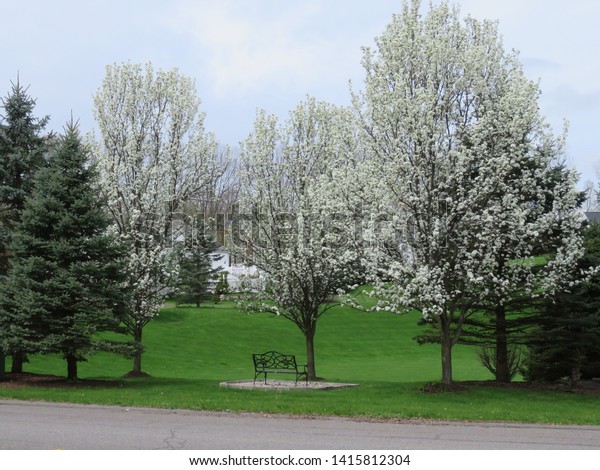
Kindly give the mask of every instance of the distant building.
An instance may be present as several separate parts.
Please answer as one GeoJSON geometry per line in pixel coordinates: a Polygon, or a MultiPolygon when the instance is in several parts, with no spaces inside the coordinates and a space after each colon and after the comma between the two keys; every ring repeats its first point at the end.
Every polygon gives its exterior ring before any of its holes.
{"type": "MultiPolygon", "coordinates": [[[[232,258],[231,254],[225,248],[221,247],[210,255],[212,269],[222,273],[227,273],[227,280],[229,285],[230,291],[237,292],[244,284],[252,290],[260,290],[264,279],[264,274],[254,265],[249,266],[241,263],[237,263],[232,258]]],[[[212,280],[209,290],[213,290],[216,284],[216,280],[212,280]]]]}
{"type": "Polygon", "coordinates": [[[600,212],[585,212],[586,219],[591,223],[600,223],[600,212]]]}
{"type": "Polygon", "coordinates": [[[210,256],[212,270],[225,270],[232,265],[231,260],[230,253],[222,247],[220,247],[208,256],[210,256]]]}

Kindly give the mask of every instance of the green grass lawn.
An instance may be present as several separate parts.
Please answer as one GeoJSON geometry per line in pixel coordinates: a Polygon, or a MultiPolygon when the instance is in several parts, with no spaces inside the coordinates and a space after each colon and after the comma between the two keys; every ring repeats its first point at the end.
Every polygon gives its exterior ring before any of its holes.
{"type": "MultiPolygon", "coordinates": [[[[199,308],[166,308],[144,330],[145,353],[143,357],[143,368],[151,377],[140,379],[121,379],[131,368],[131,361],[109,354],[98,354],[79,366],[80,385],[57,388],[28,387],[18,389],[0,388],[0,397],[156,407],[391,418],[395,419],[414,418],[460,420],[491,420],[554,423],[600,424],[600,395],[587,395],[554,391],[536,391],[470,386],[461,392],[430,394],[421,392],[423,384],[440,380],[440,351],[437,345],[417,345],[413,338],[419,331],[417,314],[399,316],[386,313],[367,313],[336,306],[319,320],[316,342],[317,374],[330,381],[359,383],[359,387],[336,390],[273,391],[228,389],[219,387],[220,381],[253,379],[252,353],[273,350],[295,354],[301,364],[305,359],[305,347],[302,335],[295,325],[283,318],[265,314],[247,315],[239,312],[231,301],[217,304],[208,303],[199,308]],[[92,387],[85,385],[85,379],[99,378],[122,381],[122,386],[92,387]]],[[[458,346],[453,349],[455,381],[492,379],[490,373],[480,365],[473,348],[458,346]]],[[[66,375],[66,363],[57,356],[34,356],[25,367],[26,372],[66,375]]]]}

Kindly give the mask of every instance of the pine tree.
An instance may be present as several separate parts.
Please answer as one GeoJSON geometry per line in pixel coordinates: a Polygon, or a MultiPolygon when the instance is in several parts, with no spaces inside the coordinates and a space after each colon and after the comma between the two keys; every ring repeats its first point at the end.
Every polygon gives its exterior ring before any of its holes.
{"type": "Polygon", "coordinates": [[[6,274],[7,268],[7,260],[6,245],[10,237],[10,232],[15,223],[19,220],[19,214],[23,210],[25,198],[31,190],[32,178],[38,168],[44,166],[45,156],[47,149],[47,138],[41,135],[48,121],[48,116],[40,119],[34,117],[33,112],[36,102],[27,94],[27,90],[18,81],[13,86],[11,92],[1,103],[4,111],[0,125],[0,224],[1,228],[0,237],[0,276],[6,274]]]}
{"type": "Polygon", "coordinates": [[[182,248],[178,254],[179,262],[179,276],[176,301],[178,305],[185,304],[194,304],[198,307],[200,307],[201,302],[210,298],[210,294],[208,290],[210,279],[219,270],[212,268],[211,255],[216,249],[216,243],[203,236],[192,243],[186,243],[186,246],[182,248]]]}
{"type": "Polygon", "coordinates": [[[67,379],[77,380],[77,363],[96,350],[110,350],[123,353],[131,352],[132,345],[105,341],[98,334],[105,331],[118,331],[128,300],[127,292],[122,287],[126,277],[125,250],[107,230],[109,223],[103,211],[103,201],[98,192],[96,171],[88,166],[88,154],[81,141],[76,126],[71,123],[66,129],[66,133],[51,156],[48,166],[37,173],[31,195],[26,199],[20,222],[16,224],[10,248],[13,254],[12,267],[0,293],[0,311],[4,312],[0,319],[0,340],[8,351],[18,346],[27,352],[46,353],[62,353],[67,362],[67,379]]]}
{"type": "MultiPolygon", "coordinates": [[[[23,209],[25,200],[31,189],[33,176],[37,170],[45,165],[45,158],[48,146],[47,142],[51,140],[51,136],[43,136],[42,133],[48,121],[48,117],[36,118],[33,113],[36,101],[28,95],[27,90],[17,80],[8,96],[2,100],[3,112],[0,123],[0,283],[7,274],[9,265],[10,255],[8,248],[15,224],[20,220],[20,215],[23,209]]],[[[7,351],[12,354],[12,372],[21,372],[24,356],[20,349],[7,351]]]]}
{"type": "MultiPolygon", "coordinates": [[[[571,292],[563,293],[544,303],[534,317],[535,325],[527,342],[529,349],[526,374],[527,380],[552,381],[566,377],[575,382],[580,378],[591,378],[600,376],[600,272],[596,272],[593,276],[574,288],[571,292]]],[[[578,264],[582,270],[600,267],[600,224],[592,224],[584,230],[584,240],[585,254],[578,264]]]]}

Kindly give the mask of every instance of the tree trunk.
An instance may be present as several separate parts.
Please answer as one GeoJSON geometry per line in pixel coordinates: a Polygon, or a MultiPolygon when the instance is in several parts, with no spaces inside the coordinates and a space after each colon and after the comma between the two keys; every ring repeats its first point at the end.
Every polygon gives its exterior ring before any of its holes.
{"type": "Polygon", "coordinates": [[[12,361],[11,372],[14,373],[22,373],[23,371],[24,355],[21,351],[16,351],[12,353],[12,361]]]}
{"type": "Polygon", "coordinates": [[[441,355],[442,363],[442,384],[447,385],[451,385],[453,381],[452,376],[452,349],[453,345],[452,341],[449,321],[443,317],[440,320],[441,355]]]}
{"type": "Polygon", "coordinates": [[[312,331],[305,333],[306,344],[307,362],[307,375],[308,380],[317,380],[315,364],[314,343],[314,337],[315,333],[314,328],[312,331]]]}
{"type": "MultiPolygon", "coordinates": [[[[132,375],[142,375],[142,350],[137,350],[133,358],[133,364],[132,375]]],[[[142,327],[136,326],[134,335],[134,339],[137,343],[141,344],[142,340],[142,327]]]]}
{"type": "Polygon", "coordinates": [[[76,356],[72,354],[68,354],[66,358],[67,364],[67,381],[69,382],[73,382],[77,381],[77,360],[76,356]]]}
{"type": "Polygon", "coordinates": [[[496,308],[495,331],[496,341],[496,381],[504,383],[510,382],[510,376],[508,352],[508,344],[506,324],[506,309],[505,305],[498,305],[496,308]]]}
{"type": "Polygon", "coordinates": [[[3,380],[5,377],[5,357],[4,353],[0,348],[0,380],[3,380]]]}

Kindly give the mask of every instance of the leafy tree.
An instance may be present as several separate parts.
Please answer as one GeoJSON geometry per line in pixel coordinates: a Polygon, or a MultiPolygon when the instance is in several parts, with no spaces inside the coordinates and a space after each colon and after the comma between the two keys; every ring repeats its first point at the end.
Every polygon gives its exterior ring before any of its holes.
{"type": "Polygon", "coordinates": [[[338,198],[331,197],[337,186],[335,171],[350,167],[353,156],[354,129],[351,125],[352,117],[350,111],[309,98],[294,109],[285,124],[280,125],[275,117],[259,111],[252,133],[242,145],[241,158],[241,213],[243,217],[237,246],[266,276],[266,286],[247,307],[251,310],[267,311],[291,320],[303,333],[306,343],[308,379],[317,379],[314,342],[318,320],[333,304],[328,302],[340,289],[345,288],[354,274],[353,268],[357,256],[346,236],[348,221],[343,210],[333,204],[338,198]]]}
{"type": "Polygon", "coordinates": [[[569,292],[565,292],[544,303],[534,317],[535,326],[527,342],[529,348],[526,375],[529,380],[553,381],[566,377],[573,381],[583,378],[600,377],[600,271],[600,224],[592,224],[584,230],[584,240],[585,254],[577,265],[583,270],[596,269],[595,274],[569,292]]]}
{"type": "Polygon", "coordinates": [[[394,311],[415,308],[437,329],[441,346],[442,383],[452,383],[452,347],[460,340],[465,322],[491,297],[503,304],[516,292],[551,295],[574,279],[577,258],[582,254],[574,174],[570,173],[552,189],[545,188],[552,165],[562,151],[563,137],[554,137],[540,115],[538,105],[539,86],[527,79],[515,53],[505,53],[495,23],[468,18],[461,21],[458,10],[444,3],[431,7],[425,18],[420,15],[420,1],[415,0],[403,7],[376,42],[376,50],[365,49],[363,61],[366,71],[365,91],[354,97],[361,118],[370,161],[365,170],[375,175],[374,199],[384,214],[392,212],[389,222],[397,238],[381,245],[380,258],[374,260],[378,275],[377,294],[383,299],[379,307],[394,311]],[[549,238],[558,227],[562,233],[551,262],[536,270],[532,258],[539,238],[549,238]],[[552,211],[541,210],[550,201],[552,211]]]}
{"type": "MultiPolygon", "coordinates": [[[[503,282],[507,285],[511,285],[513,289],[490,289],[490,294],[481,305],[481,309],[487,313],[487,318],[476,327],[476,334],[472,329],[467,329],[468,336],[483,338],[487,335],[491,335],[493,339],[491,344],[495,350],[494,374],[498,382],[509,382],[515,370],[510,365],[512,356],[513,362],[519,363],[518,353],[529,336],[533,319],[532,314],[538,311],[540,304],[548,302],[548,295],[542,298],[530,295],[531,289],[527,289],[528,277],[544,276],[543,265],[548,262],[552,263],[555,251],[565,249],[564,239],[572,240],[577,231],[578,224],[573,222],[573,217],[578,213],[574,210],[584,201],[584,195],[573,191],[571,171],[567,170],[562,163],[544,162],[550,168],[530,168],[540,162],[532,158],[526,171],[534,170],[541,177],[533,180],[531,185],[520,190],[521,204],[528,209],[520,212],[526,219],[522,225],[531,227],[530,232],[535,236],[528,241],[530,247],[525,255],[539,255],[530,270],[517,276],[510,270],[515,261],[506,257],[505,253],[515,253],[514,247],[523,242],[511,234],[507,236],[505,227],[501,234],[504,248],[496,252],[496,269],[494,283],[503,282]],[[559,204],[570,198],[569,208],[563,206],[563,214],[569,212],[566,216],[557,219],[551,226],[545,225],[548,218],[552,220],[555,209],[555,197],[559,204]]],[[[515,178],[515,184],[519,185],[519,179],[515,178]]]]}
{"type": "Polygon", "coordinates": [[[109,223],[104,212],[104,201],[98,193],[96,172],[89,165],[88,153],[82,144],[75,125],[69,124],[66,133],[51,156],[48,167],[40,170],[35,177],[31,195],[26,199],[20,222],[16,225],[11,247],[14,256],[6,283],[2,287],[0,301],[4,315],[0,317],[1,331],[0,340],[7,350],[12,350],[17,344],[27,351],[43,353],[62,353],[67,362],[67,376],[69,380],[77,380],[77,363],[96,350],[110,350],[120,352],[131,352],[131,346],[105,340],[99,334],[106,331],[119,331],[128,297],[123,285],[126,275],[125,249],[107,230],[109,223]]]}
{"type": "MultiPolygon", "coordinates": [[[[11,92],[2,101],[3,111],[0,122],[0,283],[7,274],[11,255],[9,245],[15,226],[20,220],[26,198],[31,191],[33,176],[38,169],[44,166],[50,136],[42,135],[49,118],[45,117],[40,119],[34,116],[35,100],[29,96],[27,88],[22,86],[18,80],[12,86],[11,92]]],[[[15,345],[15,349],[9,351],[12,355],[12,372],[21,372],[24,359],[24,355],[19,346],[15,345]]]]}
{"type": "MultiPolygon", "coordinates": [[[[526,209],[521,212],[522,220],[516,224],[502,223],[498,230],[496,242],[499,248],[494,255],[496,268],[493,277],[488,279],[487,294],[475,308],[480,311],[464,320],[460,337],[458,341],[463,344],[480,345],[482,362],[494,375],[498,382],[509,382],[519,370],[523,357],[523,346],[530,336],[531,328],[535,320],[535,314],[547,300],[539,296],[533,295],[527,286],[531,279],[543,273],[543,265],[552,259],[552,253],[561,246],[563,236],[569,237],[573,229],[570,225],[563,226],[560,221],[545,230],[533,231],[535,237],[529,240],[529,255],[538,255],[534,260],[530,270],[519,273],[514,273],[515,260],[510,258],[521,243],[524,235],[519,226],[527,225],[540,228],[540,222],[554,212],[554,198],[558,187],[569,188],[563,183],[570,180],[570,173],[563,165],[531,159],[525,167],[526,171],[534,170],[541,178],[520,191],[521,205],[526,209]],[[532,167],[540,163],[550,165],[550,169],[532,167]],[[505,289],[495,289],[495,285],[504,283],[505,289]],[[515,238],[512,233],[521,233],[520,237],[515,238]]],[[[429,330],[417,338],[420,342],[438,342],[440,337],[435,338],[429,330]]],[[[509,177],[514,179],[516,185],[522,176],[522,169],[516,169],[509,177]]],[[[578,195],[577,206],[583,201],[583,194],[578,195]]]]}
{"type": "MultiPolygon", "coordinates": [[[[172,249],[180,234],[174,218],[195,195],[202,194],[214,177],[217,149],[213,134],[206,133],[203,125],[204,115],[199,112],[200,101],[196,94],[193,81],[179,74],[176,70],[155,72],[149,63],[144,66],[127,63],[108,67],[101,87],[94,97],[95,117],[100,129],[100,138],[94,150],[101,178],[101,187],[108,200],[107,207],[116,231],[130,245],[128,285],[133,289],[133,299],[124,323],[136,342],[141,343],[143,328],[155,317],[177,277],[177,265],[172,256],[172,249]]],[[[134,356],[132,374],[142,374],[142,352],[134,356]]]]}

